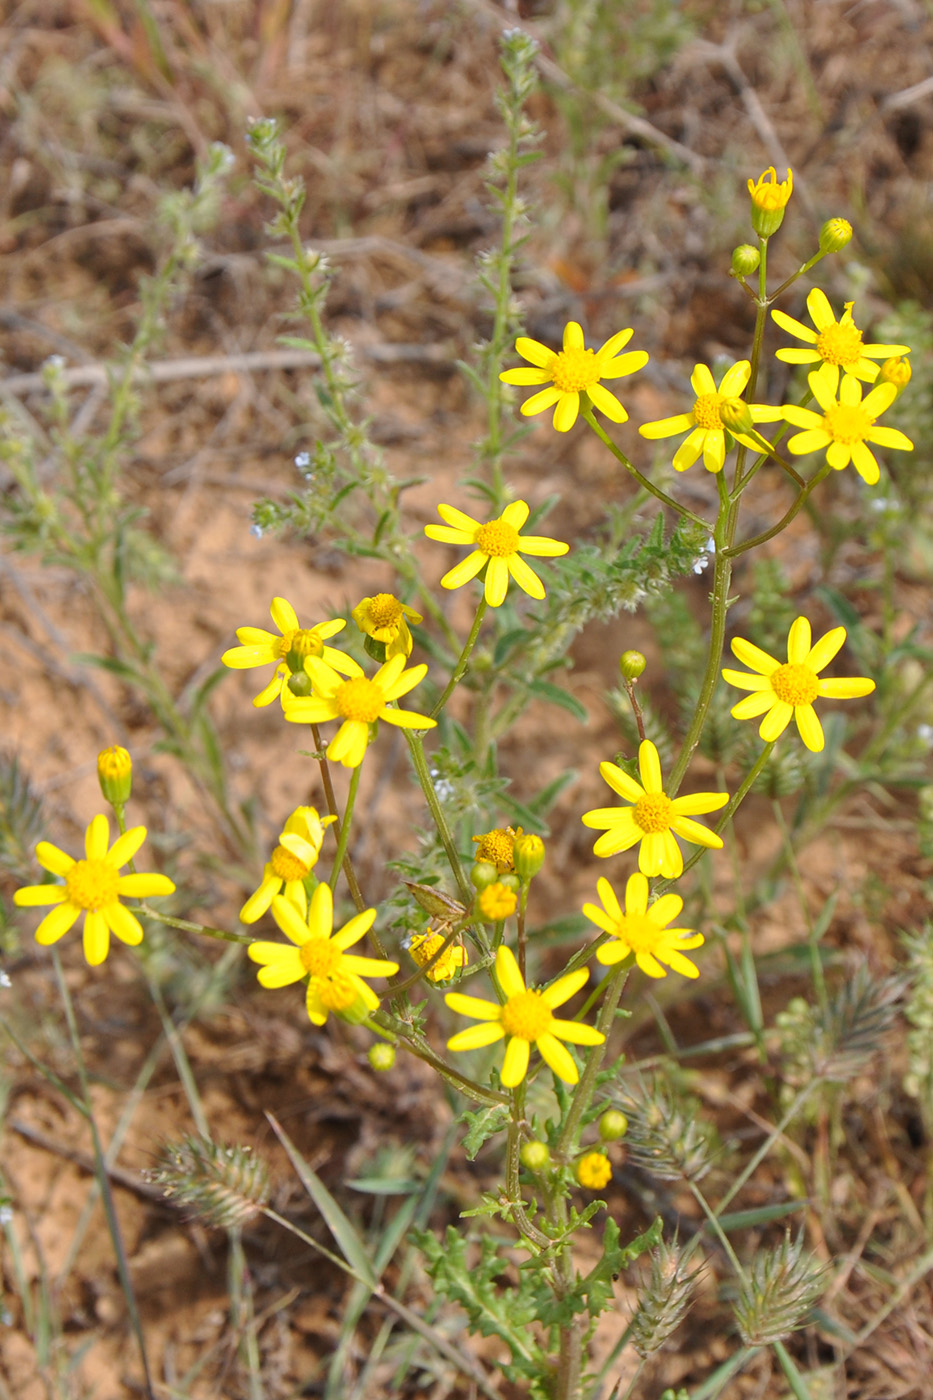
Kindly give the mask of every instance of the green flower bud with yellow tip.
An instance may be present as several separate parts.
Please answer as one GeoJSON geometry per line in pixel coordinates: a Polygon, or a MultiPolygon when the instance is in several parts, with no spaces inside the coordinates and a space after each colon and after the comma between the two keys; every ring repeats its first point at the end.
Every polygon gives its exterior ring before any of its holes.
{"type": "Polygon", "coordinates": [[[524,1143],[521,1148],[519,1154],[522,1165],[532,1172],[544,1172],[551,1164],[551,1153],[546,1143],[538,1140],[532,1140],[524,1143]]]}
{"type": "Polygon", "coordinates": [[[793,184],[792,172],[788,167],[787,178],[784,182],[778,182],[775,167],[769,167],[759,178],[757,182],[748,179],[748,188],[751,199],[751,222],[756,233],[763,238],[771,237],[779,228],[783,220],[785,208],[791,196],[793,184]]]}
{"type": "Polygon", "coordinates": [[[733,251],[731,257],[731,275],[738,277],[746,277],[756,273],[760,265],[760,251],[750,244],[744,244],[736,247],[733,251]]]}
{"type": "Polygon", "coordinates": [[[394,1066],[396,1058],[396,1050],[394,1046],[386,1042],[378,1041],[371,1046],[368,1052],[367,1057],[372,1068],[377,1071],[382,1072],[388,1071],[394,1066]]]}
{"type": "Polygon", "coordinates": [[[829,220],[821,227],[819,238],[819,248],[821,253],[826,254],[840,251],[848,245],[852,238],[853,232],[852,225],[846,220],[838,217],[829,220]]]}
{"type": "Polygon", "coordinates": [[[523,882],[533,878],[541,869],[545,860],[545,848],[544,843],[540,836],[528,833],[517,837],[514,843],[514,854],[515,872],[523,882]]]}
{"type": "Polygon", "coordinates": [[[599,1121],[599,1136],[605,1142],[615,1141],[623,1137],[627,1131],[628,1125],[628,1120],[625,1114],[618,1110],[610,1109],[603,1113],[599,1121]]]}
{"type": "Polygon", "coordinates": [[[723,427],[734,434],[755,434],[756,430],[749,406],[744,400],[738,397],[728,397],[722,399],[719,405],[719,415],[723,427]]]}
{"type": "Polygon", "coordinates": [[[100,787],[104,797],[113,807],[123,807],[130,798],[132,783],[132,761],[129,752],[124,748],[115,745],[100,751],[97,760],[97,768],[100,787]]]}
{"type": "Polygon", "coordinates": [[[876,382],[876,386],[880,384],[892,384],[896,388],[898,398],[912,378],[912,373],[909,360],[899,355],[890,358],[882,364],[876,382]]]}
{"type": "Polygon", "coordinates": [[[638,650],[626,650],[622,655],[619,661],[619,670],[624,680],[629,682],[637,680],[644,672],[647,664],[645,656],[638,650]]]}

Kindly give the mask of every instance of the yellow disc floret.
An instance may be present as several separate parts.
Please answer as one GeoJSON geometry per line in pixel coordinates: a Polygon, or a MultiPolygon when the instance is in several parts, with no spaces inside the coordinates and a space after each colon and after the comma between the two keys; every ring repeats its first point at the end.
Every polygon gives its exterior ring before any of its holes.
{"type": "Polygon", "coordinates": [[[324,650],[324,642],[316,629],[294,629],[285,633],[276,645],[279,655],[284,659],[293,654],[302,661],[307,656],[322,657],[324,650]]]}
{"type": "Polygon", "coordinates": [[[508,558],[518,552],[521,541],[517,530],[502,519],[479,526],[473,540],[482,553],[491,558],[508,558]]]}
{"type": "Polygon", "coordinates": [[[852,320],[851,315],[852,302],[846,304],[845,313],[839,322],[826,326],[818,335],[815,348],[822,360],[830,364],[844,367],[857,364],[861,359],[863,351],[863,336],[852,320]]]}
{"type": "Polygon", "coordinates": [[[325,1008],[338,1014],[347,1010],[354,1005],[359,995],[357,987],[353,980],[348,974],[339,972],[334,975],[321,978],[318,982],[316,989],[319,1000],[325,1008]]]}
{"type": "Polygon", "coordinates": [[[334,702],[339,716],[344,719],[373,723],[378,719],[387,702],[381,688],[365,677],[355,677],[342,683],[334,694],[334,702]]]}
{"type": "Polygon", "coordinates": [[[722,395],[718,393],[703,394],[696,400],[693,410],[693,416],[697,426],[704,429],[717,429],[723,427],[720,415],[720,405],[722,401],[722,395]]]}
{"type": "Polygon", "coordinates": [[[571,348],[562,351],[556,355],[550,370],[553,385],[562,392],[578,393],[587,390],[600,380],[600,366],[595,351],[591,349],[571,348]]]}
{"type": "Polygon", "coordinates": [[[819,696],[820,691],[819,680],[816,673],[808,665],[787,663],[778,668],[769,678],[771,689],[780,701],[794,706],[809,705],[819,696]]]}
{"type": "Polygon", "coordinates": [[[339,967],[343,957],[342,950],[327,937],[311,937],[300,946],[299,953],[301,965],[313,978],[327,978],[333,976],[339,967]]]}
{"type": "Polygon", "coordinates": [[[521,834],[521,828],[516,831],[510,827],[505,829],[499,828],[493,829],[481,836],[475,836],[471,839],[478,845],[475,854],[475,861],[485,861],[495,865],[500,874],[512,871],[514,867],[513,863],[514,843],[516,836],[521,834]]]}
{"type": "Polygon", "coordinates": [[[117,901],[120,876],[116,868],[108,861],[96,859],[78,860],[65,874],[65,885],[69,902],[81,909],[88,910],[98,910],[117,901]]]}
{"type": "Polygon", "coordinates": [[[270,861],[272,872],[277,879],[288,882],[305,879],[310,872],[311,867],[283,846],[279,844],[273,852],[270,861]]]}
{"type": "Polygon", "coordinates": [[[824,416],[825,429],[832,437],[835,442],[849,446],[863,441],[870,431],[874,420],[858,405],[839,403],[830,406],[824,416]]]}
{"type": "Polygon", "coordinates": [[[672,804],[670,799],[663,793],[644,793],[635,803],[633,811],[634,820],[644,833],[660,833],[669,830],[672,804]]]}
{"type": "Polygon", "coordinates": [[[374,628],[384,628],[397,626],[404,615],[402,605],[393,595],[387,593],[380,593],[372,597],[369,601],[369,617],[374,628]]]}
{"type": "Polygon", "coordinates": [[[550,1009],[537,991],[527,989],[507,999],[501,1013],[501,1023],[507,1035],[533,1042],[547,1032],[554,1018],[550,1009]]]}

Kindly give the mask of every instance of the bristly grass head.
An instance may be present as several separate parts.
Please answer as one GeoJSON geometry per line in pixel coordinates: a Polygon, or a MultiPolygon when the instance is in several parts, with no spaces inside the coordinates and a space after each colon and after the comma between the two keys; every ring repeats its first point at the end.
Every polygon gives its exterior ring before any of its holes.
{"type": "Polygon", "coordinates": [[[162,1187],[166,1197],[190,1208],[192,1213],[205,1224],[228,1230],[239,1230],[266,1205],[271,1191],[266,1163],[254,1156],[249,1147],[221,1145],[191,1134],[177,1143],[166,1143],[161,1150],[159,1166],[145,1174],[151,1182],[162,1187]]]}
{"type": "Polygon", "coordinates": [[[803,1234],[793,1243],[788,1233],[779,1247],[757,1251],[751,1266],[747,1282],[742,1285],[734,1309],[735,1315],[743,1341],[750,1346],[765,1346],[781,1340],[804,1324],[812,1306],[823,1290],[826,1270],[812,1255],[803,1253],[803,1234]]]}
{"type": "Polygon", "coordinates": [[[690,1304],[695,1282],[704,1267],[703,1263],[688,1272],[686,1254],[675,1239],[671,1244],[661,1241],[648,1255],[649,1269],[648,1277],[643,1282],[637,1308],[630,1322],[633,1344],[638,1354],[644,1359],[659,1349],[680,1324],[690,1304]]]}
{"type": "Polygon", "coordinates": [[[619,1105],[629,1119],[626,1143],[630,1161],[664,1180],[700,1181],[709,1169],[715,1152],[715,1129],[701,1117],[699,1102],[677,1094],[661,1075],[645,1076],[642,1082],[642,1095],[638,1098],[624,1096],[619,1105]]]}

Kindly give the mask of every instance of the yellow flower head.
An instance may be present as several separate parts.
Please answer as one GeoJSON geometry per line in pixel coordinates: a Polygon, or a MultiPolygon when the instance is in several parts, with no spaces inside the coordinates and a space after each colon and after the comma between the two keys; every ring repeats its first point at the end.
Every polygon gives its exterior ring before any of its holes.
{"type": "Polygon", "coordinates": [[[516,830],[510,826],[506,828],[495,828],[484,834],[472,836],[472,841],[478,845],[474,856],[475,862],[483,861],[495,865],[499,874],[510,873],[514,870],[513,852],[515,838],[523,833],[521,826],[516,830]]]}
{"type": "Polygon", "coordinates": [[[816,371],[830,394],[835,395],[841,371],[871,384],[878,377],[878,366],[871,361],[909,353],[909,347],[899,345],[863,344],[862,334],[852,318],[852,302],[846,302],[842,318],[837,322],[825,292],[813,287],[807,298],[807,306],[815,331],[780,310],[772,310],[772,317],[778,325],[808,345],[808,349],[782,349],[775,352],[778,359],[790,364],[815,364],[820,367],[816,371]]]}
{"type": "Polygon", "coordinates": [[[787,178],[783,183],[778,181],[774,167],[769,167],[756,181],[748,179],[748,189],[751,199],[751,222],[756,233],[763,238],[769,237],[779,228],[784,216],[784,210],[791,196],[793,184],[792,172],[788,167],[787,178]]]}
{"type": "Polygon", "coordinates": [[[875,682],[867,678],[820,679],[818,674],[835,656],[845,641],[846,629],[840,626],[831,630],[811,646],[811,625],[805,617],[798,617],[790,628],[787,644],[788,662],[782,664],[748,641],[736,637],[731,644],[733,653],[744,664],[751,667],[755,675],[724,668],[722,675],[728,683],[753,693],[738,701],[731,711],[733,717],[742,720],[764,716],[758,732],[767,743],[776,740],[793,717],[805,746],[816,753],[824,749],[824,734],[812,703],[818,698],[844,699],[862,697],[875,690],[875,682]]]}
{"type": "Polygon", "coordinates": [[[346,620],[338,619],[302,629],[292,605],[283,598],[275,597],[271,605],[271,616],[280,636],[259,628],[245,626],[237,629],[237,636],[242,645],[226,650],[221,658],[223,664],[233,669],[246,669],[271,664],[276,666],[271,682],[251,702],[257,707],[267,706],[279,695],[284,706],[290,694],[288,682],[291,674],[301,673],[304,657],[311,656],[322,658],[336,671],[349,675],[347,667],[355,664],[340,651],[325,645],[325,641],[346,627],[346,620]]]}
{"type": "MultiPolygon", "coordinates": [[[[467,965],[468,959],[465,949],[457,943],[452,943],[429,969],[426,975],[432,982],[439,983],[451,981],[463,967],[467,965]]],[[[443,946],[446,935],[429,928],[426,934],[412,932],[404,943],[418,967],[424,967],[443,946]]]]}
{"type": "Polygon", "coordinates": [[[624,912],[608,879],[600,878],[596,886],[604,908],[587,902],[582,910],[597,926],[613,936],[613,942],[597,949],[597,960],[606,965],[614,965],[633,953],[638,967],[653,979],[666,976],[665,966],[694,980],[699,975],[695,964],[683,955],[683,950],[701,946],[704,941],[703,935],[687,928],[668,929],[666,925],[682,911],[683,901],[677,894],[665,894],[648,907],[649,885],[644,873],[636,872],[629,877],[626,886],[624,912]]]}
{"type": "Polygon", "coordinates": [[[597,351],[585,348],[583,330],[577,322],[568,322],[564,330],[562,351],[555,351],[533,339],[521,336],[516,343],[516,350],[533,368],[519,367],[502,372],[499,377],[504,383],[524,386],[549,385],[525,402],[520,410],[524,416],[534,415],[556,405],[552,424],[557,431],[566,432],[573,426],[583,405],[590,403],[614,422],[626,422],[628,415],[620,400],[599,381],[617,379],[634,373],[647,363],[649,356],[644,350],[618,354],[633,336],[633,329],[625,329],[615,334],[597,351]]]}
{"type": "Polygon", "coordinates": [[[306,1004],[309,1019],[316,1025],[324,1025],[330,1011],[346,1020],[359,1021],[379,1006],[379,999],[363,979],[376,976],[389,976],[398,971],[398,963],[349,954],[345,951],[360,940],[371,927],[376,917],[375,908],[356,914],[337,932],[333,932],[333,902],[330,887],[322,883],[314,890],[306,918],[283,896],[274,897],[271,905],[273,916],[291,943],[254,942],[247,948],[250,959],[262,965],[257,979],[264,988],[279,988],[308,978],[306,1004]]]}
{"type": "Polygon", "coordinates": [[[516,911],[518,900],[514,890],[499,882],[494,882],[483,889],[477,894],[476,903],[482,917],[486,922],[499,922],[512,916],[516,911]]]}
{"type": "Polygon", "coordinates": [[[285,702],[285,719],[291,722],[313,724],[335,719],[342,720],[340,728],[326,750],[328,758],[353,769],[361,764],[373,732],[372,727],[379,719],[403,728],[425,730],[435,727],[436,721],[418,713],[391,707],[391,702],[408,693],[426,674],[427,666],[422,664],[405,671],[405,656],[397,655],[381,666],[372,679],[368,679],[356,663],[345,657],[347,679],[343,679],[326,662],[310,656],[305,659],[305,670],[311,679],[314,695],[309,698],[291,698],[285,702]]]}
{"type": "Polygon", "coordinates": [[[843,374],[837,400],[835,391],[817,371],[808,376],[810,388],[823,413],[788,404],[782,410],[785,421],[805,430],[792,436],[787,443],[788,450],[797,455],[826,450],[826,461],[834,470],[842,470],[851,462],[866,484],[873,485],[880,479],[879,464],[867,443],[902,450],[913,450],[913,443],[899,430],[874,424],[877,417],[891,406],[898,394],[896,386],[889,382],[876,384],[863,400],[861,383],[851,374],[843,374]]]}
{"type": "Polygon", "coordinates": [[[687,841],[718,850],[724,845],[720,837],[691,818],[695,815],[715,811],[728,804],[728,794],[707,792],[669,798],[664,792],[657,748],[650,740],[644,740],[639,747],[640,785],[613,762],[600,763],[600,774],[612,790],[634,805],[628,808],[601,808],[585,813],[582,819],[585,826],[606,831],[594,844],[594,854],[604,857],[628,850],[640,841],[639,868],[644,875],[677,878],[683,873],[683,858],[674,834],[687,841]]]}
{"type": "Polygon", "coordinates": [[[358,628],[368,637],[385,646],[385,661],[396,655],[410,656],[413,648],[413,641],[408,623],[421,624],[422,616],[389,593],[381,593],[364,599],[352,610],[352,616],[358,628]]]}
{"type": "MultiPolygon", "coordinates": [[[[685,471],[702,455],[707,471],[719,472],[723,467],[727,450],[731,449],[733,437],[749,447],[756,446],[752,440],[734,429],[727,431],[720,414],[724,402],[739,398],[749,379],[751,367],[749,361],[743,360],[730,367],[723,377],[718,390],[709,367],[697,363],[691,376],[691,385],[697,396],[692,411],[639,426],[639,434],[648,439],[659,439],[687,432],[688,436],[675,453],[672,463],[677,471],[685,471]]],[[[764,405],[744,405],[753,423],[779,421],[783,416],[782,410],[764,405]]]]}
{"type": "Polygon", "coordinates": [[[612,1167],[609,1159],[604,1152],[594,1150],[584,1155],[576,1164],[576,1177],[580,1185],[589,1190],[601,1190],[610,1182],[612,1175],[612,1167]]]}
{"type": "Polygon", "coordinates": [[[602,1033],[587,1025],[555,1018],[552,1011],[571,998],[587,981],[590,972],[585,967],[562,977],[541,991],[527,989],[515,958],[510,949],[503,945],[496,952],[495,977],[506,1000],[501,1004],[458,993],[448,993],[444,999],[453,1011],[476,1018],[481,1023],[455,1034],[446,1044],[451,1051],[469,1050],[485,1047],[506,1037],[507,1043],[500,1078],[504,1087],[513,1088],[524,1079],[528,1067],[531,1044],[536,1045],[546,1063],[559,1078],[570,1084],[578,1083],[579,1075],[572,1057],[561,1042],[593,1046],[605,1041],[602,1033]]]}
{"type": "Polygon", "coordinates": [[[555,557],[568,553],[569,545],[543,536],[522,536],[518,533],[529,516],[529,506],[523,501],[515,501],[505,508],[501,517],[484,524],[449,505],[438,505],[438,512],[446,524],[425,526],[425,533],[429,538],[450,544],[472,546],[475,550],[440,579],[442,587],[455,590],[485,570],[485,598],[490,607],[499,607],[505,598],[510,575],[531,598],[544,599],[545,589],[539,578],[521,556],[555,557]]]}
{"type": "Polygon", "coordinates": [[[305,916],[308,904],[305,881],[319,858],[326,828],[336,820],[335,816],[320,817],[316,809],[308,805],[295,809],[287,820],[269,862],[264,867],[262,883],[241,908],[239,916],[243,923],[254,923],[268,910],[275,896],[281,894],[305,916]]]}
{"type": "Polygon", "coordinates": [[[36,941],[43,946],[55,944],[84,913],[83,943],[86,960],[91,967],[101,964],[107,957],[111,932],[128,946],[138,945],[143,937],[143,930],[137,918],[119,902],[121,897],[142,898],[171,894],[176,887],[166,876],[155,873],[119,874],[119,869],[134,857],[146,837],[146,827],[137,826],[120,835],[109,850],[109,825],[107,816],[96,815],[88,826],[85,838],[85,858],[77,860],[50,843],[41,841],[36,848],[36,858],[44,869],[64,879],[64,885],[47,884],[23,887],[14,893],[14,904],[20,907],[55,906],[42,920],[36,932],[36,941]]]}

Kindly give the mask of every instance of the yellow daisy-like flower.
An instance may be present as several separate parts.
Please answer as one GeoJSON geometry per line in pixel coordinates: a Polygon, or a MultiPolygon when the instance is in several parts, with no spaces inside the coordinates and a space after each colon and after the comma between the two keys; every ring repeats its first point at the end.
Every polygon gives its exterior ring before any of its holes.
{"type": "Polygon", "coordinates": [[[107,957],[111,932],[126,945],[135,946],[142,941],[143,931],[138,919],[119,902],[122,896],[136,899],[172,894],[176,885],[167,877],[157,873],[119,874],[120,868],[133,858],[146,838],[146,827],[137,826],[120,835],[109,850],[109,824],[106,815],[100,814],[93,819],[85,832],[85,859],[75,859],[49,842],[39,842],[36,848],[36,858],[44,869],[64,879],[64,885],[47,884],[23,887],[14,892],[14,904],[20,907],[56,906],[42,919],[36,932],[36,941],[43,946],[55,944],[84,913],[83,944],[85,958],[90,966],[100,965],[107,957]]]}
{"type": "Polygon", "coordinates": [[[541,991],[526,988],[516,960],[510,949],[502,945],[497,951],[495,965],[496,979],[506,999],[502,1005],[459,993],[448,993],[444,999],[453,1011],[476,1018],[481,1023],[457,1033],[447,1043],[448,1049],[455,1051],[477,1049],[508,1038],[500,1078],[504,1087],[513,1088],[524,1079],[529,1063],[531,1045],[535,1044],[551,1070],[566,1083],[575,1084],[579,1078],[577,1067],[562,1042],[593,1046],[604,1042],[603,1033],[587,1025],[555,1018],[552,1011],[571,998],[588,980],[589,972],[585,967],[562,977],[541,991]]]}
{"type": "Polygon", "coordinates": [[[597,926],[613,936],[613,942],[597,949],[597,960],[606,965],[616,964],[632,953],[640,969],[653,979],[667,976],[663,964],[687,977],[694,979],[700,974],[694,963],[683,955],[683,950],[701,946],[704,942],[703,934],[687,928],[668,929],[666,925],[682,911],[683,899],[668,892],[648,907],[649,885],[644,873],[636,872],[629,877],[626,886],[624,912],[609,881],[604,878],[598,880],[597,889],[605,909],[587,902],[582,910],[597,926]]]}
{"type": "Polygon", "coordinates": [[[391,975],[398,971],[398,963],[349,954],[345,951],[359,941],[372,926],[377,910],[370,909],[354,915],[338,932],[333,933],[333,901],[330,886],[322,883],[314,890],[306,918],[283,896],[274,897],[271,904],[273,916],[291,943],[255,942],[248,947],[249,959],[262,965],[257,981],[265,988],[280,988],[308,978],[306,1003],[308,1018],[316,1025],[324,1025],[330,1012],[350,1021],[359,1022],[379,1006],[379,998],[362,978],[391,975]]]}
{"type": "Polygon", "coordinates": [[[319,857],[326,828],[336,820],[335,816],[320,817],[316,809],[309,806],[302,806],[294,810],[285,824],[269,862],[265,864],[261,884],[241,908],[239,916],[243,923],[254,923],[269,909],[274,896],[281,894],[304,915],[308,905],[305,881],[319,857]]]}
{"type": "Polygon", "coordinates": [[[352,611],[352,616],[358,628],[368,637],[385,646],[385,661],[396,655],[410,656],[413,648],[413,641],[408,623],[421,624],[422,616],[389,593],[382,593],[363,599],[352,611]]]}
{"type": "Polygon", "coordinates": [[[322,658],[335,670],[350,675],[347,667],[354,664],[339,650],[324,645],[326,640],[342,630],[346,625],[345,620],[339,619],[317,624],[311,628],[300,628],[297,616],[291,604],[283,598],[275,597],[269,610],[280,636],[260,628],[245,626],[237,629],[237,638],[243,645],[226,650],[220,658],[223,664],[233,669],[246,669],[275,663],[276,669],[270,682],[252,702],[255,707],[267,706],[279,695],[284,706],[290,694],[288,681],[292,673],[301,673],[304,657],[311,656],[322,658]]]}
{"type": "Polygon", "coordinates": [[[786,348],[776,351],[776,358],[789,364],[819,364],[817,373],[834,396],[841,371],[852,375],[860,380],[872,383],[877,379],[879,367],[871,361],[909,354],[909,347],[900,345],[863,344],[862,333],[855,324],[852,315],[853,302],[846,303],[842,318],[837,322],[825,293],[820,288],[813,288],[807,298],[807,306],[815,331],[780,310],[771,310],[772,318],[783,329],[809,345],[809,349],[786,348]]]}
{"type": "Polygon", "coordinates": [[[791,196],[793,184],[792,171],[788,167],[787,180],[778,182],[775,167],[770,167],[755,181],[749,178],[747,182],[749,194],[755,207],[762,211],[773,211],[785,208],[791,196]]]}
{"type": "Polygon", "coordinates": [[[361,763],[373,733],[372,727],[379,719],[403,728],[425,730],[435,727],[436,721],[418,713],[391,707],[391,703],[409,692],[426,674],[427,666],[422,664],[405,671],[405,656],[396,655],[381,666],[372,679],[368,679],[356,663],[345,657],[347,679],[341,678],[327,663],[312,656],[305,658],[305,669],[310,677],[314,694],[307,698],[291,698],[285,702],[285,720],[298,723],[317,723],[338,718],[343,721],[336,735],[327,748],[327,758],[354,769],[361,763]]]}
{"type": "Polygon", "coordinates": [[[736,637],[731,644],[733,653],[744,664],[751,667],[755,674],[725,669],[721,673],[728,683],[753,693],[738,701],[731,711],[732,716],[741,720],[764,716],[758,733],[765,742],[774,742],[794,717],[801,737],[808,750],[819,753],[824,747],[824,734],[812,703],[818,698],[846,699],[862,697],[874,691],[876,682],[865,677],[820,679],[818,674],[836,655],[846,639],[846,629],[840,626],[831,630],[811,646],[811,625],[805,617],[798,617],[790,628],[787,644],[788,661],[782,664],[748,641],[736,637]]]}
{"type": "Polygon", "coordinates": [[[473,859],[478,862],[488,862],[495,865],[499,874],[514,872],[514,840],[522,834],[522,828],[514,829],[510,826],[506,828],[495,828],[481,835],[474,835],[471,840],[478,845],[473,859]]]}
{"type": "Polygon", "coordinates": [[[875,420],[891,406],[898,394],[898,388],[891,382],[878,383],[862,400],[862,384],[852,374],[843,375],[837,400],[835,391],[817,371],[808,376],[810,388],[823,413],[787,404],[782,413],[787,422],[805,430],[792,436],[787,443],[788,451],[799,455],[826,449],[826,461],[834,470],[842,470],[851,462],[866,484],[873,485],[880,479],[879,464],[867,443],[902,450],[913,450],[913,443],[901,431],[885,426],[876,426],[875,420]]]}
{"type": "MultiPolygon", "coordinates": [[[[461,944],[452,943],[429,969],[426,976],[435,983],[450,982],[463,967],[467,966],[468,958],[465,950],[461,944]]],[[[413,932],[409,935],[404,945],[419,967],[424,967],[443,945],[446,935],[430,928],[425,934],[413,932]]]]}
{"type": "MultiPolygon", "coordinates": [[[[731,449],[733,438],[752,448],[756,445],[753,440],[734,430],[727,431],[720,415],[723,401],[740,397],[748,381],[751,370],[750,361],[742,360],[730,367],[724,375],[718,390],[708,365],[696,364],[691,377],[691,385],[697,396],[692,411],[642,425],[637,430],[643,437],[654,440],[686,432],[690,434],[674,454],[673,465],[677,471],[685,471],[702,455],[705,468],[714,473],[722,470],[727,451],[731,449]]],[[[746,405],[752,422],[775,422],[783,417],[783,409],[762,405],[746,405]]]]}
{"type": "Polygon", "coordinates": [[[499,607],[505,598],[510,575],[530,597],[541,600],[545,597],[545,589],[537,575],[521,557],[523,553],[539,557],[556,557],[568,552],[570,545],[547,537],[537,536],[522,537],[519,533],[529,514],[529,506],[523,501],[515,501],[506,507],[501,517],[484,524],[449,505],[438,505],[438,512],[446,524],[425,526],[425,533],[429,538],[450,544],[474,546],[474,552],[451,569],[441,580],[442,587],[455,590],[485,570],[485,598],[490,607],[499,607]]]}
{"type": "Polygon", "coordinates": [[[569,321],[564,330],[562,351],[555,351],[533,339],[521,336],[516,342],[516,350],[533,368],[519,367],[502,372],[499,377],[504,383],[522,386],[549,385],[522,404],[521,411],[524,416],[534,415],[556,405],[553,420],[554,429],[563,432],[569,431],[577,419],[582,404],[588,402],[614,422],[625,422],[629,415],[616,396],[604,387],[600,381],[616,379],[630,375],[644,366],[649,357],[646,351],[634,351],[619,355],[634,333],[631,328],[616,333],[597,350],[586,349],[581,325],[569,321]]]}
{"type": "Polygon", "coordinates": [[[584,1155],[576,1164],[576,1177],[580,1185],[589,1190],[601,1190],[608,1184],[612,1176],[612,1168],[610,1160],[605,1153],[594,1150],[584,1155]]]}
{"type": "Polygon", "coordinates": [[[691,818],[695,815],[712,812],[726,805],[729,799],[726,793],[700,792],[671,799],[664,793],[658,752],[651,740],[644,740],[639,747],[640,784],[612,762],[600,763],[600,774],[612,790],[634,805],[630,808],[601,808],[585,813],[581,819],[587,827],[606,830],[593,846],[595,855],[605,857],[628,850],[640,841],[639,868],[644,875],[677,878],[683,873],[683,858],[674,834],[687,841],[713,849],[723,848],[722,838],[691,818]]]}

